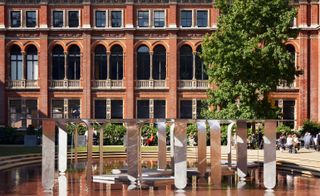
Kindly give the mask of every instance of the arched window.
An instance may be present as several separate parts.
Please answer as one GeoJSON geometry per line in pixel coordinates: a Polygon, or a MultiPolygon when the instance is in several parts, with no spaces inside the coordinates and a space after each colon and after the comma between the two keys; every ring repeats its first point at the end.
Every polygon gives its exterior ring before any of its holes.
{"type": "Polygon", "coordinates": [[[55,80],[60,80],[64,79],[65,76],[64,75],[65,70],[64,63],[64,50],[61,45],[57,45],[53,48],[52,53],[52,79],[55,80]]]}
{"type": "Polygon", "coordinates": [[[195,76],[197,80],[208,80],[208,76],[206,72],[206,68],[203,61],[200,57],[199,55],[200,55],[202,49],[200,45],[197,49],[197,54],[195,58],[196,67],[195,71],[196,69],[196,74],[195,76]]]}
{"type": "Polygon", "coordinates": [[[166,50],[164,46],[160,45],[159,45],[154,48],[153,61],[153,79],[158,80],[165,80],[166,78],[166,50]]]}
{"type": "Polygon", "coordinates": [[[28,47],[26,51],[27,62],[26,67],[27,65],[27,80],[38,80],[38,52],[36,47],[32,45],[28,47]]]}
{"type": "Polygon", "coordinates": [[[150,78],[150,58],[149,49],[147,46],[143,45],[144,46],[140,46],[137,51],[137,79],[140,80],[149,80],[150,78]]]}
{"type": "Polygon", "coordinates": [[[22,80],[23,72],[23,68],[22,55],[20,47],[16,45],[13,45],[10,51],[10,56],[11,74],[11,80],[22,80]]]}
{"type": "Polygon", "coordinates": [[[296,54],[295,47],[293,45],[289,44],[286,46],[288,52],[291,54],[291,60],[292,66],[296,66],[296,54]]]}
{"type": "Polygon", "coordinates": [[[190,46],[186,45],[185,45],[180,48],[180,79],[183,80],[192,80],[193,76],[193,58],[192,49],[190,46]]]}
{"type": "Polygon", "coordinates": [[[110,79],[113,80],[122,80],[123,78],[123,50],[121,46],[120,45],[116,45],[111,48],[110,65],[110,79]]]}
{"type": "Polygon", "coordinates": [[[107,66],[107,55],[106,48],[102,45],[98,45],[95,49],[95,79],[99,80],[103,80],[107,79],[107,73],[108,75],[107,66]]]}
{"type": "Polygon", "coordinates": [[[71,80],[79,80],[80,78],[80,48],[78,46],[74,45],[73,45],[69,48],[68,55],[68,69],[67,78],[71,80]]]}

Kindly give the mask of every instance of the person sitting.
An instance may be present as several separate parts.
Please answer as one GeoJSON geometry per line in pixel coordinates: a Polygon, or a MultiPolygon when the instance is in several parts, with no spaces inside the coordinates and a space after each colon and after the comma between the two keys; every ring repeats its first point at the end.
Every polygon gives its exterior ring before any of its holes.
{"type": "Polygon", "coordinates": [[[285,149],[286,144],[287,140],[284,134],[282,134],[279,139],[279,147],[281,152],[283,152],[285,149]]]}

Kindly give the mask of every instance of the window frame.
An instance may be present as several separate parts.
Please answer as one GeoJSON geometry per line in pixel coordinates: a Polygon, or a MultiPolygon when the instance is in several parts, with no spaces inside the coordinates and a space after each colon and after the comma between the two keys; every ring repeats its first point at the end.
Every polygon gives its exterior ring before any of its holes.
{"type": "Polygon", "coordinates": [[[23,24],[22,21],[23,17],[22,14],[23,16],[22,10],[18,10],[14,9],[13,10],[9,10],[9,22],[10,28],[22,28],[23,24]],[[13,26],[12,23],[13,19],[12,18],[12,13],[14,12],[19,12],[20,14],[20,25],[18,26],[13,26]]]}
{"type": "Polygon", "coordinates": [[[123,11],[122,9],[111,9],[109,12],[109,27],[114,28],[123,28],[124,24],[124,20],[123,11]],[[121,25],[118,27],[116,27],[112,26],[112,12],[120,12],[121,20],[120,19],[121,25]]]}
{"type": "Polygon", "coordinates": [[[137,9],[137,14],[136,18],[137,16],[136,21],[137,19],[136,23],[136,26],[139,28],[149,28],[151,23],[150,24],[151,12],[149,9],[140,9],[138,11],[137,9]],[[139,12],[148,12],[148,25],[146,26],[140,26],[139,23],[139,12]]]}
{"type": "Polygon", "coordinates": [[[107,28],[109,23],[108,22],[108,10],[105,10],[98,9],[94,10],[94,28],[97,28],[102,29],[107,28]],[[105,14],[105,26],[97,26],[97,12],[104,12],[105,14]]]}
{"type": "Polygon", "coordinates": [[[180,28],[190,28],[194,27],[194,10],[192,9],[181,9],[180,11],[179,20],[179,24],[180,28]],[[183,26],[182,23],[182,12],[183,12],[186,11],[191,11],[191,26],[183,26]]]}
{"type": "Polygon", "coordinates": [[[34,28],[38,27],[38,10],[26,10],[25,13],[25,27],[28,28],[34,28]],[[35,12],[35,25],[33,26],[28,26],[28,12],[35,12]]]}
{"type": "Polygon", "coordinates": [[[148,103],[148,115],[150,119],[150,99],[149,98],[147,99],[141,98],[137,98],[135,104],[136,102],[135,107],[136,115],[136,119],[146,119],[144,118],[139,118],[138,115],[138,101],[148,101],[149,105],[148,103]]]}
{"type": "Polygon", "coordinates": [[[52,10],[51,13],[51,27],[54,28],[58,28],[56,29],[63,28],[66,26],[65,10],[59,9],[54,9],[56,10],[52,10]],[[62,26],[55,26],[54,23],[54,18],[55,20],[54,15],[55,12],[62,12],[62,26]]]}
{"type": "Polygon", "coordinates": [[[180,119],[192,119],[193,117],[193,99],[191,99],[193,98],[189,99],[185,98],[187,99],[179,99],[179,103],[178,104],[179,108],[178,112],[179,110],[179,114],[178,115],[180,119]],[[181,115],[181,108],[182,110],[181,102],[184,101],[190,101],[191,103],[191,118],[182,118],[181,115]]]}
{"type": "Polygon", "coordinates": [[[153,111],[153,115],[156,120],[155,113],[155,102],[158,101],[164,101],[165,105],[165,120],[167,117],[167,113],[168,109],[167,111],[168,107],[167,109],[168,104],[166,103],[168,103],[166,98],[156,98],[158,99],[154,99],[153,102],[153,108],[154,106],[153,111]]]}
{"type": "Polygon", "coordinates": [[[195,20],[196,23],[196,27],[201,28],[206,28],[210,27],[209,23],[210,15],[210,10],[206,9],[199,9],[195,10],[196,17],[195,15],[196,21],[195,20]],[[206,11],[207,13],[207,26],[199,26],[198,23],[198,11],[202,12],[200,11],[206,11]]]}
{"type": "Polygon", "coordinates": [[[67,28],[69,28],[76,29],[81,27],[81,14],[80,10],[75,10],[71,9],[73,10],[67,10],[67,13],[65,17],[66,19],[67,24],[67,28]],[[78,14],[78,26],[70,27],[70,12],[77,12],[78,14]]]}
{"type": "Polygon", "coordinates": [[[157,28],[165,28],[166,26],[166,17],[167,19],[166,14],[166,10],[164,9],[155,9],[151,12],[153,13],[152,20],[152,27],[157,28]],[[164,17],[163,19],[164,25],[162,26],[156,26],[155,23],[155,12],[162,12],[164,13],[164,17]]]}

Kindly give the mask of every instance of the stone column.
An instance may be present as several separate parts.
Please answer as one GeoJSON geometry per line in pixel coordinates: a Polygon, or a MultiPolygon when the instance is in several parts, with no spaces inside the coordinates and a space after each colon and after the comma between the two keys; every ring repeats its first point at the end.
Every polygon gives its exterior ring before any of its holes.
{"type": "Polygon", "coordinates": [[[110,78],[110,51],[107,51],[107,66],[106,64],[107,68],[107,80],[111,79],[110,78]]]}
{"type": "Polygon", "coordinates": [[[165,122],[157,122],[158,134],[158,169],[166,169],[166,126],[165,122]]]}
{"type": "Polygon", "coordinates": [[[138,179],[139,175],[139,168],[140,162],[139,164],[140,158],[139,154],[140,150],[140,132],[138,128],[137,124],[135,121],[131,120],[132,121],[127,122],[127,148],[127,155],[128,171],[129,179],[133,185],[134,184],[135,184],[138,179]]]}
{"type": "Polygon", "coordinates": [[[267,189],[273,189],[276,185],[276,132],[277,122],[275,121],[267,120],[269,121],[265,121],[265,125],[264,138],[263,136],[264,142],[264,169],[263,173],[264,185],[267,189]]]}
{"type": "Polygon", "coordinates": [[[218,187],[221,186],[222,171],[221,168],[221,139],[220,126],[220,122],[216,120],[208,120],[208,121],[210,128],[210,141],[211,147],[210,145],[211,155],[211,176],[210,174],[211,180],[211,184],[218,187]]]}
{"type": "Polygon", "coordinates": [[[67,58],[68,60],[68,53],[66,50],[64,53],[64,80],[65,80],[69,79],[67,77],[67,71],[68,65],[67,62],[68,64],[67,58]]]}
{"type": "Polygon", "coordinates": [[[150,51],[149,55],[150,57],[150,75],[149,80],[153,80],[153,51],[150,51]]]}
{"type": "Polygon", "coordinates": [[[64,175],[67,168],[67,132],[61,128],[59,126],[59,132],[58,139],[59,146],[58,153],[59,151],[58,158],[58,164],[60,175],[64,175]]]}
{"type": "Polygon", "coordinates": [[[193,52],[193,75],[192,80],[196,80],[195,74],[196,70],[196,60],[195,62],[196,56],[196,52],[193,52]]]}
{"type": "Polygon", "coordinates": [[[53,191],[54,181],[54,177],[55,167],[54,169],[55,163],[55,121],[51,120],[43,120],[43,125],[42,146],[42,185],[45,192],[51,192],[53,191]]]}
{"type": "Polygon", "coordinates": [[[199,120],[197,121],[198,135],[198,142],[197,140],[198,148],[198,170],[200,178],[204,178],[206,171],[207,166],[206,151],[207,146],[206,131],[206,121],[204,120],[199,120]]]}
{"type": "Polygon", "coordinates": [[[26,52],[25,51],[21,51],[22,57],[22,80],[23,80],[27,79],[25,78],[26,74],[26,57],[25,59],[26,55],[26,52]]]}
{"type": "Polygon", "coordinates": [[[185,188],[187,184],[187,162],[186,164],[187,148],[186,150],[187,142],[186,133],[187,123],[185,122],[179,122],[179,120],[176,124],[176,128],[174,134],[174,183],[176,188],[180,190],[185,188]]]}
{"type": "Polygon", "coordinates": [[[247,175],[247,125],[246,121],[242,121],[240,120],[238,121],[237,122],[237,172],[239,177],[243,180],[247,175]]]}

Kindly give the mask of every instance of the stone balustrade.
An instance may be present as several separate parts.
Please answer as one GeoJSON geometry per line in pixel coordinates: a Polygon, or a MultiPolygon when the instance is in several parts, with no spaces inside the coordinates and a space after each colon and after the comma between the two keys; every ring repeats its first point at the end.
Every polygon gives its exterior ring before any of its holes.
{"type": "Polygon", "coordinates": [[[208,80],[180,80],[179,83],[179,89],[201,89],[205,90],[208,89],[209,85],[209,84],[208,80]]]}
{"type": "Polygon", "coordinates": [[[114,89],[116,90],[123,89],[125,88],[123,84],[123,80],[93,80],[92,83],[92,88],[98,90],[110,90],[114,89]]]}
{"type": "Polygon", "coordinates": [[[38,80],[12,80],[8,81],[7,87],[10,89],[35,89],[39,88],[38,85],[38,80]]]}
{"type": "Polygon", "coordinates": [[[50,88],[53,89],[79,89],[81,88],[81,84],[80,80],[51,80],[50,83],[50,88]]]}
{"type": "Polygon", "coordinates": [[[166,80],[137,80],[136,83],[136,89],[166,89],[166,80]]]}

